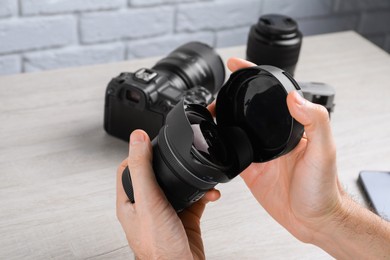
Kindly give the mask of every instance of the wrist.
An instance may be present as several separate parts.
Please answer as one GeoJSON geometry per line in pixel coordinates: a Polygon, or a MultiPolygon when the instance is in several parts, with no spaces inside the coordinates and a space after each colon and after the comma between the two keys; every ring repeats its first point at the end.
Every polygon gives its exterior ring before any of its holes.
{"type": "Polygon", "coordinates": [[[340,206],[333,214],[326,225],[320,231],[316,233],[313,240],[313,244],[320,247],[334,257],[338,259],[369,258],[381,258],[385,254],[390,255],[390,250],[388,246],[390,242],[390,224],[367,209],[358,204],[346,194],[342,196],[340,206]]]}
{"type": "Polygon", "coordinates": [[[334,255],[332,252],[338,247],[341,240],[345,239],[345,234],[343,230],[344,228],[349,222],[354,213],[356,205],[347,195],[342,195],[339,203],[322,227],[321,229],[315,232],[312,243],[328,252],[329,254],[334,255]]]}

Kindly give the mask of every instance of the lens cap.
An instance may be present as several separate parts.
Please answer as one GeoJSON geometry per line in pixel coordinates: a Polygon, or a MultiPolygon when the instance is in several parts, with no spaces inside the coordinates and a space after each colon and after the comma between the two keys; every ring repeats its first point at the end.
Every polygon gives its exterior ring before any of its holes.
{"type": "Polygon", "coordinates": [[[292,77],[276,67],[263,65],[239,70],[233,73],[227,82],[220,91],[216,103],[216,118],[218,126],[222,126],[239,127],[245,131],[252,145],[254,162],[261,162],[268,161],[287,153],[293,149],[299,142],[303,134],[303,126],[291,117],[288,109],[286,99],[289,92],[296,90],[302,95],[302,93],[298,85],[292,77]]]}
{"type": "Polygon", "coordinates": [[[298,32],[298,26],[296,22],[296,21],[289,17],[283,15],[271,14],[267,14],[269,15],[264,15],[260,17],[256,29],[261,33],[275,36],[279,36],[286,35],[291,37],[291,35],[298,32]]]}

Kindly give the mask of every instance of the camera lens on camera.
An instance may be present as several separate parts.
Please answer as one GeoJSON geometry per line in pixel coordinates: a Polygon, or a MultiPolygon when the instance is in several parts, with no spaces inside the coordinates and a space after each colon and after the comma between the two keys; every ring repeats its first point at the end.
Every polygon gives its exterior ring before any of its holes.
{"type": "Polygon", "coordinates": [[[258,65],[270,65],[278,67],[293,75],[298,61],[302,39],[302,34],[299,30],[296,21],[289,17],[283,15],[270,14],[260,17],[258,23],[252,26],[249,33],[248,38],[246,55],[248,60],[258,65]]]}
{"type": "Polygon", "coordinates": [[[214,49],[205,44],[198,42],[191,42],[181,46],[173,51],[166,57],[157,62],[153,69],[161,72],[165,72],[166,74],[178,89],[185,90],[198,86],[202,86],[212,93],[215,93],[222,85],[225,79],[225,70],[223,62],[214,49]]]}

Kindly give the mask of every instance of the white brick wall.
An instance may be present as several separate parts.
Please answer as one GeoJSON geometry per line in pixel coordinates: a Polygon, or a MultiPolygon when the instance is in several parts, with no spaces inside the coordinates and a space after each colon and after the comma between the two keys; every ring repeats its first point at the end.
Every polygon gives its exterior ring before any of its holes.
{"type": "Polygon", "coordinates": [[[139,9],[117,12],[103,12],[87,14],[80,17],[80,25],[81,41],[84,43],[89,43],[139,38],[165,34],[173,32],[174,18],[174,12],[173,7],[155,7],[153,8],[139,9]]]}
{"type": "Polygon", "coordinates": [[[288,0],[264,0],[263,13],[276,13],[288,15],[297,18],[310,17],[323,16],[330,15],[333,10],[333,0],[292,0],[294,1],[288,0]]]}
{"type": "Polygon", "coordinates": [[[76,21],[74,17],[70,16],[57,16],[53,17],[39,17],[19,19],[0,20],[0,54],[32,50],[39,48],[55,47],[67,45],[75,43],[76,39],[76,21]]]}
{"type": "Polygon", "coordinates": [[[13,0],[1,0],[0,3],[0,18],[4,17],[8,17],[11,16],[16,15],[18,9],[17,6],[17,1],[13,0]]]}
{"type": "Polygon", "coordinates": [[[220,0],[15,0],[0,0],[0,75],[110,62],[143,57],[165,55],[179,45],[192,40],[203,41],[215,47],[224,47],[245,44],[250,25],[256,22],[260,15],[266,13],[279,13],[289,15],[297,19],[304,35],[308,35],[346,30],[355,30],[386,50],[390,52],[390,0],[220,0]]]}
{"type": "Polygon", "coordinates": [[[214,45],[214,34],[211,32],[202,32],[198,33],[185,33],[169,35],[164,36],[160,37],[150,38],[132,41],[127,45],[127,59],[137,58],[141,58],[151,56],[160,56],[165,55],[172,51],[174,48],[190,41],[200,41],[208,44],[212,46],[214,45]]]}
{"type": "Polygon", "coordinates": [[[93,11],[107,10],[114,9],[118,9],[126,6],[126,0],[55,0],[57,1],[49,0],[21,0],[22,6],[22,14],[27,15],[49,14],[70,13],[74,12],[93,11]]]}
{"type": "Polygon", "coordinates": [[[178,7],[177,11],[176,30],[180,32],[187,31],[193,32],[203,30],[214,30],[230,28],[246,25],[248,26],[257,21],[259,15],[260,5],[261,1],[255,0],[242,0],[238,1],[234,0],[223,0],[225,1],[206,2],[187,5],[182,5],[178,7]]]}
{"type": "Polygon", "coordinates": [[[12,74],[20,72],[21,68],[21,58],[17,55],[9,55],[5,56],[0,56],[0,75],[12,74]]]}
{"type": "Polygon", "coordinates": [[[105,63],[124,60],[125,54],[125,46],[121,43],[116,43],[114,44],[110,44],[86,46],[73,46],[62,49],[36,52],[24,55],[24,68],[26,72],[30,72],[51,69],[55,69],[63,67],[70,67],[105,63]]]}

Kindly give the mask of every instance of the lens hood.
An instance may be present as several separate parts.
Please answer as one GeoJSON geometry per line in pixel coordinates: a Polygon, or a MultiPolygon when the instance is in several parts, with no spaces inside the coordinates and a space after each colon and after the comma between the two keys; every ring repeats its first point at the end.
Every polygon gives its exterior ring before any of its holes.
{"type": "MultiPolygon", "coordinates": [[[[189,183],[196,183],[196,187],[200,189],[205,189],[211,184],[215,185],[216,183],[227,182],[228,178],[223,172],[228,171],[230,166],[228,163],[224,165],[214,163],[206,158],[197,156],[200,151],[196,149],[194,145],[198,138],[202,138],[193,128],[189,118],[193,113],[197,113],[203,122],[206,122],[210,125],[215,125],[212,117],[207,109],[200,105],[192,105],[185,107],[182,100],[172,109],[168,115],[165,126],[161,129],[158,138],[158,147],[160,147],[162,156],[171,164],[178,165],[171,168],[179,169],[186,174],[178,174],[189,183]]],[[[219,134],[214,131],[215,135],[219,134]]],[[[215,138],[219,139],[216,135],[215,138]]]]}

